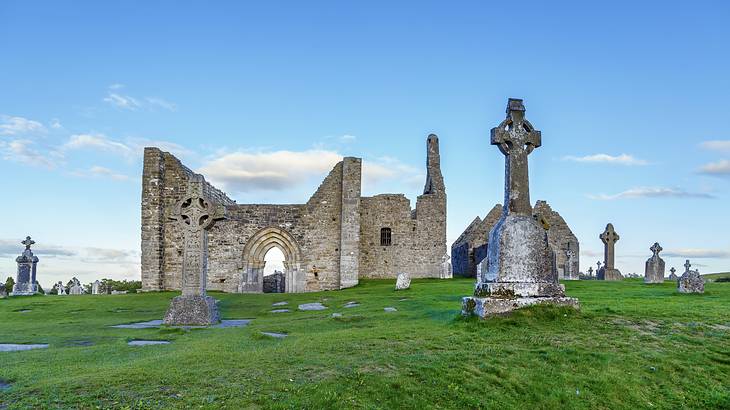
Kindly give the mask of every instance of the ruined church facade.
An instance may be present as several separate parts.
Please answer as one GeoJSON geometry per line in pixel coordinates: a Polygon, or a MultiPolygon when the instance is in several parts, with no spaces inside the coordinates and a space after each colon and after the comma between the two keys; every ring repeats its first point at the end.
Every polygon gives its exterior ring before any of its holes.
{"type": "MultiPolygon", "coordinates": [[[[265,253],[277,246],[284,255],[283,290],[289,293],[342,289],[355,286],[360,278],[394,278],[402,271],[416,278],[439,278],[446,251],[446,192],[440,165],[439,140],[434,134],[427,138],[426,184],[422,195],[418,196],[414,210],[404,194],[384,194],[368,197],[361,196],[362,160],[350,156],[337,163],[306,204],[288,205],[238,204],[208,182],[204,182],[204,198],[225,207],[225,218],[214,225],[208,234],[207,289],[234,293],[259,293],[264,291],[265,253]]],[[[171,154],[153,147],[145,149],[142,181],[141,262],[143,291],[179,290],[181,286],[182,258],[182,232],[173,219],[174,205],[181,200],[194,173],[171,154]]]]}

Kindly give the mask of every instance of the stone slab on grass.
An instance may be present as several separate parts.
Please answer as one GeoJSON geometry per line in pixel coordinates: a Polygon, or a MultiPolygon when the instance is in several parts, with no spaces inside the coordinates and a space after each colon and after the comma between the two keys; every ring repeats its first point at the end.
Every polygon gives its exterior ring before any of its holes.
{"type": "Polygon", "coordinates": [[[24,351],[38,349],[44,349],[50,346],[47,344],[0,344],[0,352],[5,352],[24,351]]]}
{"type": "Polygon", "coordinates": [[[312,303],[302,304],[298,306],[299,310],[306,311],[320,311],[328,309],[326,306],[322,305],[323,304],[318,302],[316,303],[312,303]]]}
{"type": "Polygon", "coordinates": [[[140,346],[161,345],[168,345],[172,342],[167,341],[163,341],[157,340],[156,341],[150,340],[134,340],[127,343],[130,346],[140,346]]]}

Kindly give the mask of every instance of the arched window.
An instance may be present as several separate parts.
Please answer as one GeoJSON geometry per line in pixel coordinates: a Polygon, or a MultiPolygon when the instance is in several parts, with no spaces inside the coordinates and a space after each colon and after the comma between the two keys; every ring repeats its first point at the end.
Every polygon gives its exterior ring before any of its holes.
{"type": "Polygon", "coordinates": [[[382,228],[381,231],[380,238],[380,242],[381,246],[391,246],[392,242],[392,237],[391,228],[382,228]]]}

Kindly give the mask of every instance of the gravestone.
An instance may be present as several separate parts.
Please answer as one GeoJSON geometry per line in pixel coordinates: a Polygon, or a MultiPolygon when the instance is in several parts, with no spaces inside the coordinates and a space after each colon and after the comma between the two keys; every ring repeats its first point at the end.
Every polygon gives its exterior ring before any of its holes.
{"type": "Polygon", "coordinates": [[[616,232],[612,224],[609,223],[604,232],[599,237],[604,244],[604,266],[601,268],[599,262],[599,270],[597,273],[597,280],[616,281],[624,279],[619,270],[615,268],[615,243],[621,238],[616,232]]]}
{"type": "Polygon", "coordinates": [[[35,242],[28,235],[25,240],[20,243],[25,245],[25,249],[21,255],[16,258],[17,268],[17,274],[15,284],[12,291],[11,296],[29,296],[38,293],[38,289],[36,277],[36,267],[39,260],[32,252],[31,247],[35,242]]]}
{"type": "Polygon", "coordinates": [[[657,242],[649,249],[653,252],[653,256],[646,261],[645,268],[644,283],[651,284],[662,283],[664,282],[665,266],[665,261],[658,255],[663,249],[657,242]]]}
{"type": "Polygon", "coordinates": [[[453,278],[452,265],[450,256],[446,253],[442,258],[440,278],[443,279],[449,279],[453,278]]]}
{"type": "Polygon", "coordinates": [[[69,287],[69,295],[81,295],[85,294],[85,291],[83,287],[78,279],[74,277],[73,279],[72,277],[72,283],[69,287]]]}
{"type": "Polygon", "coordinates": [[[691,265],[689,260],[686,260],[685,266],[685,273],[679,278],[678,283],[678,291],[681,293],[704,293],[704,282],[700,276],[699,271],[695,270],[691,270],[691,265]]]}
{"type": "Polygon", "coordinates": [[[676,275],[676,270],[673,266],[670,270],[671,273],[669,277],[669,280],[675,281],[679,279],[679,277],[680,276],[676,275]]]}
{"type": "Polygon", "coordinates": [[[397,274],[397,278],[396,283],[395,290],[405,290],[410,288],[411,278],[410,280],[410,275],[406,272],[402,272],[397,274]]]}
{"type": "Polygon", "coordinates": [[[568,280],[578,280],[580,277],[579,272],[575,271],[575,266],[577,266],[576,261],[576,252],[570,249],[565,251],[566,255],[566,261],[565,266],[564,275],[563,279],[568,280]]]}
{"type": "Polygon", "coordinates": [[[101,294],[101,282],[98,280],[96,280],[92,285],[92,295],[97,295],[101,294]]]}
{"type": "Polygon", "coordinates": [[[4,284],[0,283],[0,299],[4,299],[7,298],[7,292],[4,284]]]}
{"type": "Polygon", "coordinates": [[[182,278],[182,295],[173,299],[164,319],[164,325],[211,325],[219,322],[219,313],[214,299],[206,294],[207,276],[208,242],[208,232],[218,220],[225,219],[225,207],[209,200],[204,197],[204,178],[198,174],[194,174],[188,183],[186,195],[168,211],[169,218],[175,220],[183,233],[182,278]]]}
{"type": "Polygon", "coordinates": [[[59,281],[56,285],[57,291],[57,295],[62,296],[63,296],[67,295],[65,287],[62,282],[63,281],[59,281]]]}
{"type": "Polygon", "coordinates": [[[593,277],[593,272],[594,272],[592,267],[589,267],[588,271],[588,275],[589,277],[593,277]]]}
{"type": "Polygon", "coordinates": [[[464,297],[462,301],[462,315],[475,315],[481,318],[508,313],[521,307],[538,304],[549,304],[570,306],[578,308],[578,300],[565,297],[564,288],[558,281],[558,276],[546,229],[533,218],[529,189],[528,156],[541,145],[541,134],[525,118],[525,108],[521,99],[509,99],[507,107],[507,118],[491,131],[491,144],[496,145],[505,157],[505,203],[501,217],[489,234],[486,270],[482,268],[472,297],[464,297]]]}

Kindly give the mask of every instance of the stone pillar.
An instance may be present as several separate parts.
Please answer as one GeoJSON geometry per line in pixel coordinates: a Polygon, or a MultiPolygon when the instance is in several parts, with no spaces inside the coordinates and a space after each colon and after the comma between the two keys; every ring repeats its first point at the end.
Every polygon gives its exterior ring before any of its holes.
{"type": "Polygon", "coordinates": [[[196,174],[189,180],[187,195],[172,208],[169,218],[177,221],[183,231],[183,259],[181,280],[182,295],[173,299],[164,319],[165,325],[210,325],[220,321],[215,299],[206,295],[207,271],[208,232],[217,220],[225,219],[225,207],[212,202],[204,197],[204,180],[202,176],[196,174]]]}
{"type": "Polygon", "coordinates": [[[665,266],[665,261],[658,255],[663,249],[657,242],[649,249],[653,252],[653,256],[646,261],[645,270],[644,282],[648,284],[662,283],[664,282],[665,266]]]}
{"type": "Polygon", "coordinates": [[[141,267],[142,291],[163,291],[162,278],[164,255],[164,218],[163,185],[165,173],[165,166],[164,155],[161,149],[148,147],[144,151],[142,182],[141,217],[141,267]]]}
{"type": "Polygon", "coordinates": [[[16,279],[11,296],[28,296],[36,294],[38,291],[36,276],[36,267],[39,260],[32,252],[31,247],[35,242],[28,235],[25,240],[20,243],[25,245],[25,249],[21,255],[16,258],[17,268],[17,272],[16,279]]]}
{"type": "Polygon", "coordinates": [[[360,218],[361,184],[361,159],[347,156],[343,161],[342,174],[342,196],[340,250],[340,264],[339,268],[340,274],[340,289],[352,287],[359,283],[360,218]]]}
{"type": "Polygon", "coordinates": [[[541,145],[541,134],[525,118],[525,107],[520,99],[509,99],[506,118],[498,127],[491,129],[491,143],[498,146],[505,158],[505,204],[502,216],[490,233],[486,269],[481,269],[473,297],[463,297],[462,310],[463,315],[474,315],[484,318],[494,315],[507,313],[521,307],[537,304],[551,304],[578,307],[578,300],[565,297],[563,286],[558,283],[558,277],[553,261],[553,254],[549,246],[547,232],[533,217],[529,189],[528,156],[541,145]]]}
{"type": "Polygon", "coordinates": [[[621,238],[616,232],[612,224],[609,223],[604,232],[599,237],[604,244],[604,266],[601,268],[599,264],[598,280],[614,281],[621,280],[624,279],[619,270],[615,268],[615,243],[621,238]]]}

